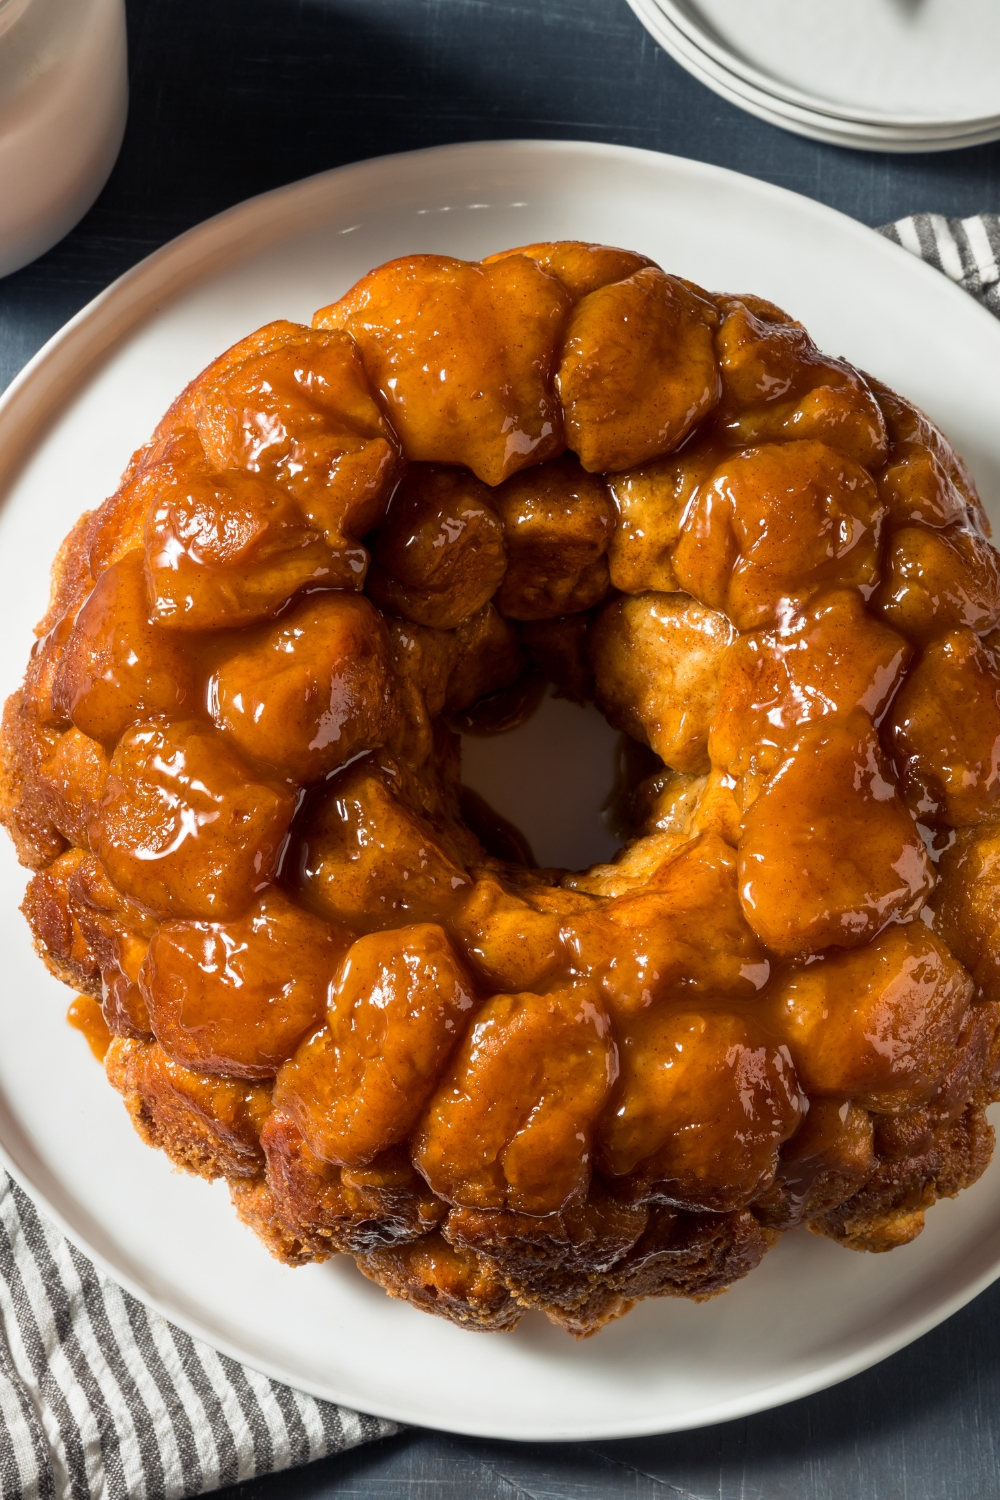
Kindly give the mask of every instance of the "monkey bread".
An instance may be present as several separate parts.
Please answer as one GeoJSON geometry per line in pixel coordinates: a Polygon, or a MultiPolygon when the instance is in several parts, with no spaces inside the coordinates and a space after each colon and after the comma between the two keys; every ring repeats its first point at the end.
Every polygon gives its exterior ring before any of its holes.
{"type": "Polygon", "coordinates": [[[306,326],[279,320],[230,348],[179,396],[106,503],[80,519],[57,554],[50,607],[3,727],[1,815],[31,876],[23,908],[43,960],[78,996],[71,1007],[144,1139],[186,1170],[227,1181],[238,1214],[285,1263],[347,1253],[391,1294],[473,1329],[508,1329],[531,1307],[578,1337],[593,1333],[646,1296],[710,1297],[750,1271],[784,1232],[801,1225],[855,1250],[886,1251],[915,1237],[931,1204],[977,1180],[990,1158],[1000,1062],[1000,566],[971,477],[938,428],[910,403],[815,345],[801,324],[759,297],[710,294],[630,251],[566,242],[526,246],[476,262],[416,254],[377,268],[306,326]],[[593,701],[634,752],[618,857],[583,872],[537,868],[526,840],[461,785],[460,728],[507,729],[531,709],[544,679],[569,698],[593,701]]]}

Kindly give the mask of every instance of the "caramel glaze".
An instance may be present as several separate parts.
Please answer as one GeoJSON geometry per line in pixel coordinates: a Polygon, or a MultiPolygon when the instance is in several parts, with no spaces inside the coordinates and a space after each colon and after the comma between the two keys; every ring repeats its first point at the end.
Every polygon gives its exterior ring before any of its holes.
{"type": "Polygon", "coordinates": [[[993,1149],[983,1107],[997,1095],[1000,996],[1000,568],[969,473],[928,418],[870,378],[817,350],[800,324],[756,297],[713,296],[625,250],[568,243],[525,247],[473,264],[438,256],[410,256],[373,271],[308,327],[275,322],[225,353],[178,398],[111,498],[67,537],[26,677],[4,715],[3,816],[32,878],[24,909],[45,960],[83,995],[71,1010],[146,1139],[192,1171],[228,1178],[238,1213],[290,1264],[347,1251],[391,1293],[473,1328],[508,1328],[533,1305],[576,1335],[591,1333],[645,1295],[709,1296],[753,1268],[780,1232],[801,1223],[855,1248],[886,1250],[919,1232],[927,1206],[976,1179],[993,1149]],[[526,841],[461,786],[457,728],[507,730],[537,702],[539,673],[577,701],[592,697],[632,744],[615,808],[632,834],[615,863],[580,873],[536,869],[526,841]]]}
{"type": "Polygon", "coordinates": [[[97,1061],[103,1062],[111,1042],[112,1035],[104,1015],[102,1004],[94,996],[83,994],[75,997],[68,1008],[66,1018],[68,1023],[82,1034],[97,1061]]]}

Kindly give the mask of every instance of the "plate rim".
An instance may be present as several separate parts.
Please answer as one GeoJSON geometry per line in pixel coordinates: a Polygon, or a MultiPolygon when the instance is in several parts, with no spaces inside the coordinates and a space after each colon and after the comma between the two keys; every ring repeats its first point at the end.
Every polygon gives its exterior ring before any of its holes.
{"type": "MultiPolygon", "coordinates": [[[[310,222],[320,204],[334,206],[341,185],[348,194],[353,180],[377,172],[419,172],[421,165],[487,158],[483,170],[504,165],[509,169],[542,157],[575,155],[606,168],[625,159],[655,165],[662,171],[739,187],[761,199],[796,205],[796,210],[865,242],[867,251],[894,260],[903,255],[910,277],[917,277],[1000,337],[1000,329],[990,312],[935,269],[846,214],[793,191],[731,169],[655,151],[601,142],[526,139],[462,142],[366,159],[322,172],[247,199],[194,226],[144,258],[104,289],[49,339],[0,396],[0,505],[49,424],[123,338],[212,270],[290,236],[299,221],[310,222]]],[[[882,1361],[949,1318],[1000,1277],[1000,1256],[987,1267],[961,1276],[959,1286],[921,1315],[820,1367],[778,1380],[756,1391],[730,1396],[680,1416],[596,1424],[555,1423],[545,1427],[490,1422],[488,1410],[474,1422],[443,1412],[435,1417],[436,1427],[465,1435],[521,1441],[607,1440],[695,1429],[774,1408],[828,1388],[882,1361]]],[[[89,1241],[85,1232],[56,1206],[21,1161],[34,1148],[4,1104],[0,1111],[0,1163],[52,1223],[115,1283],[192,1336],[273,1379],[356,1410],[356,1398],[333,1381],[313,1381],[207,1328],[144,1284],[89,1241]]],[[[363,1407],[401,1423],[427,1425],[427,1418],[391,1399],[373,1404],[365,1397],[363,1407]]]]}

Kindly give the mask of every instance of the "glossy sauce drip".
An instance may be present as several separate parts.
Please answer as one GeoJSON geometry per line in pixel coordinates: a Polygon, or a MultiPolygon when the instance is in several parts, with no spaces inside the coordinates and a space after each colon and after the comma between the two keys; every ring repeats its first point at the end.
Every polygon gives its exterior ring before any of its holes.
{"type": "Polygon", "coordinates": [[[94,1057],[99,1061],[103,1061],[112,1040],[112,1034],[105,1020],[100,1002],[88,995],[81,995],[74,998],[67,1011],[66,1018],[68,1024],[83,1035],[94,1057]]]}

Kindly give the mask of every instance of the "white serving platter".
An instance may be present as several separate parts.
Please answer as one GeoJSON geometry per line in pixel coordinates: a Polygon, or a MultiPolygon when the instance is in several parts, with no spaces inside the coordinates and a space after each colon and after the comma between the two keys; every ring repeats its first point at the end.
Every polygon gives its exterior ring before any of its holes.
{"type": "MultiPolygon", "coordinates": [[[[183,384],[230,342],[275,316],[306,320],[371,266],[400,253],[425,250],[475,257],[506,246],[559,236],[603,240],[643,250],[670,269],[710,287],[756,291],[802,318],[824,348],[876,373],[934,414],[967,457],[995,518],[1000,518],[1000,324],[941,275],[847,217],[780,189],[700,163],[602,145],[514,142],[450,147],[350,166],[255,199],[192,231],[140,264],[76,317],[28,366],[0,403],[0,687],[6,693],[21,675],[55,546],[79,513],[111,492],[125,463],[183,384]]],[[[345,1259],[296,1271],[279,1266],[235,1220],[224,1189],[172,1172],[166,1159],[142,1146],[82,1040],[63,1020],[69,994],[43,971],[16,908],[26,879],[4,839],[0,844],[0,919],[6,979],[0,991],[0,1157],[48,1215],[114,1278],[190,1332],[266,1373],[322,1396],[407,1422],[511,1439],[597,1438],[667,1431],[720,1421],[806,1395],[875,1363],[947,1317],[1000,1275],[1000,1161],[969,1193],[933,1208],[923,1237],[888,1256],[858,1256],[804,1232],[788,1236],[751,1277],[711,1304],[652,1301],[582,1345],[531,1314],[512,1335],[474,1335],[389,1300],[345,1259]]],[[[584,758],[606,759],[611,741],[582,709],[549,724],[584,758]]],[[[517,801],[514,738],[479,756],[475,779],[517,801]]],[[[565,831],[547,829],[546,858],[565,835],[581,856],[602,856],[602,830],[589,806],[594,843],[580,848],[581,810],[564,790],[565,831]]],[[[593,798],[599,775],[574,795],[593,798]]]]}

